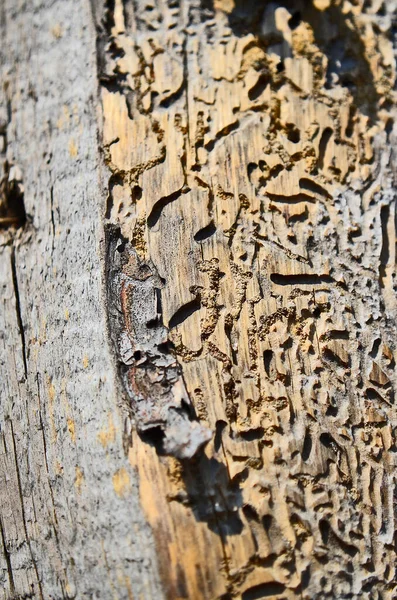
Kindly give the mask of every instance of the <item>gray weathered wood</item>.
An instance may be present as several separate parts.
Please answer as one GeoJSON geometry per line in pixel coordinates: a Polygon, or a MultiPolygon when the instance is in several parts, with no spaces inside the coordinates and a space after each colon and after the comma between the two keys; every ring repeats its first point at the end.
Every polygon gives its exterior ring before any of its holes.
{"type": "Polygon", "coordinates": [[[99,178],[98,115],[95,32],[89,3],[74,0],[16,2],[7,0],[1,3],[1,49],[2,119],[6,125],[7,148],[2,157],[17,166],[22,173],[28,224],[14,235],[7,231],[0,232],[0,281],[1,297],[0,320],[0,528],[0,598],[9,600],[18,597],[51,599],[70,598],[161,598],[151,533],[142,515],[138,499],[135,475],[124,455],[122,440],[124,419],[118,405],[112,358],[108,346],[102,277],[101,248],[103,233],[100,216],[105,199],[99,178]]]}

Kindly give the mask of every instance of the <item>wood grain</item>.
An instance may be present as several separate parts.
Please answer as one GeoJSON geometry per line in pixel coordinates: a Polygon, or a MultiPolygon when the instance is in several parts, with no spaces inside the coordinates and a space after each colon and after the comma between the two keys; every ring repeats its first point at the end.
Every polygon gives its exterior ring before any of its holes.
{"type": "Polygon", "coordinates": [[[90,8],[84,1],[52,0],[17,2],[5,0],[0,7],[1,31],[0,145],[3,149],[0,160],[19,170],[27,218],[24,228],[0,228],[0,596],[1,600],[33,600],[162,598],[153,538],[140,507],[136,478],[123,451],[124,418],[119,404],[107,331],[102,272],[101,245],[104,238],[100,212],[105,200],[99,172],[98,119],[95,31],[90,8]]]}
{"type": "Polygon", "coordinates": [[[397,593],[395,534],[396,447],[395,134],[395,0],[281,0],[277,2],[242,0],[4,0],[0,5],[0,301],[0,598],[5,600],[258,599],[393,600],[397,593]],[[199,442],[189,447],[191,428],[206,432],[199,442]],[[136,277],[137,264],[149,277],[136,277]],[[169,419],[169,408],[184,424],[169,419]]]}
{"type": "Polygon", "coordinates": [[[129,458],[138,470],[142,504],[154,531],[167,598],[391,598],[396,594],[393,493],[395,482],[395,290],[395,197],[393,186],[394,57],[389,25],[395,7],[390,3],[334,1],[264,3],[229,1],[207,2],[115,2],[103,15],[100,47],[104,145],[109,174],[106,221],[131,243],[143,262],[152,261],[161,279],[161,317],[198,419],[215,433],[204,453],[182,464],[167,456],[161,438],[136,438],[129,458]]]}

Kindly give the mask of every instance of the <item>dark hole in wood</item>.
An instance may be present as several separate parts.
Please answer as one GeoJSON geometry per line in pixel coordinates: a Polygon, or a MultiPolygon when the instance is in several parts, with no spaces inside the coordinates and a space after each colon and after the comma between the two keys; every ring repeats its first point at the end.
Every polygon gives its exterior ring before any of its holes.
{"type": "Polygon", "coordinates": [[[203,241],[207,239],[216,233],[216,227],[213,221],[211,221],[208,225],[198,231],[197,232],[194,236],[194,240],[197,242],[203,241]]]}
{"type": "Polygon", "coordinates": [[[4,174],[0,182],[0,228],[6,229],[10,227],[20,228],[26,223],[26,215],[24,203],[24,196],[22,182],[9,178],[11,168],[9,164],[5,162],[4,169],[4,174]]]}
{"type": "Polygon", "coordinates": [[[181,324],[196,311],[199,310],[201,305],[199,300],[197,298],[187,303],[178,309],[171,318],[169,322],[169,330],[181,324]]]}

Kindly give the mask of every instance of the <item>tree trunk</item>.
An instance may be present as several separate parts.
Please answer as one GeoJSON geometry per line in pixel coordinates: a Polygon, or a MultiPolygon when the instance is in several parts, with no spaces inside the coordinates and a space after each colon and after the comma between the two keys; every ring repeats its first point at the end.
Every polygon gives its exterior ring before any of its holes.
{"type": "Polygon", "coordinates": [[[382,0],[90,0],[3,0],[1,4],[0,203],[0,599],[72,599],[344,599],[391,600],[397,596],[395,513],[396,457],[396,322],[395,67],[395,0],[382,0]]]}

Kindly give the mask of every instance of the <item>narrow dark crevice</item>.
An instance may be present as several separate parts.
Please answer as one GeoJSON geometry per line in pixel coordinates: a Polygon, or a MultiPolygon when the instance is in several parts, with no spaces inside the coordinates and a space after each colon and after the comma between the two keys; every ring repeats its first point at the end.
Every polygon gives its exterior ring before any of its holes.
{"type": "Polygon", "coordinates": [[[248,91],[248,96],[250,101],[255,101],[264,92],[266,88],[270,83],[270,78],[267,74],[263,73],[264,74],[261,74],[254,86],[248,91]]]}
{"type": "Polygon", "coordinates": [[[379,260],[379,284],[381,288],[385,287],[386,268],[389,260],[390,251],[389,246],[388,222],[390,217],[390,209],[389,204],[381,208],[380,214],[382,237],[382,245],[379,260]]]}
{"type": "Polygon", "coordinates": [[[312,438],[309,431],[307,429],[305,436],[301,453],[302,459],[305,463],[309,459],[312,449],[312,438]]]}
{"type": "Polygon", "coordinates": [[[51,224],[53,240],[55,239],[55,228],[54,209],[54,203],[53,186],[51,186],[50,191],[50,199],[51,219],[51,224]]]}
{"type": "Polygon", "coordinates": [[[331,199],[332,197],[325,188],[320,185],[312,180],[308,178],[302,178],[299,180],[299,184],[302,189],[309,191],[314,194],[319,195],[326,198],[331,199]]]}
{"type": "Polygon", "coordinates": [[[348,331],[340,330],[329,330],[322,334],[319,339],[322,341],[327,340],[349,340],[349,333],[348,331]]]}
{"type": "Polygon", "coordinates": [[[28,532],[24,504],[24,500],[22,490],[21,478],[17,455],[16,446],[15,436],[13,428],[12,420],[10,420],[10,425],[12,437],[13,449],[17,479],[19,495],[22,517],[25,536],[26,542],[28,546],[32,562],[33,567],[35,572],[37,583],[41,600],[45,600],[44,599],[42,588],[37,566],[32,549],[31,542],[28,532]]]}
{"type": "Polygon", "coordinates": [[[194,235],[194,240],[197,242],[201,242],[209,238],[215,234],[217,230],[217,229],[213,221],[212,220],[209,224],[198,231],[194,235]]]}
{"type": "Polygon", "coordinates": [[[51,224],[51,232],[52,236],[51,245],[52,254],[54,253],[55,241],[56,229],[55,225],[54,208],[54,201],[53,186],[51,186],[50,189],[50,202],[51,224]]]}
{"type": "Polygon", "coordinates": [[[230,314],[225,320],[224,329],[224,330],[229,342],[230,352],[231,350],[233,364],[237,366],[238,364],[238,352],[234,347],[232,336],[233,328],[233,319],[230,314]]]}
{"type": "Polygon", "coordinates": [[[303,202],[315,203],[317,201],[313,197],[303,193],[296,194],[287,196],[269,193],[266,194],[272,202],[287,204],[295,204],[303,202]]]}
{"type": "Polygon", "coordinates": [[[257,585],[252,587],[245,591],[242,595],[242,600],[262,600],[263,598],[272,597],[272,598],[281,594],[285,591],[285,585],[275,581],[273,582],[268,582],[257,585]]]}
{"type": "Polygon", "coordinates": [[[11,253],[11,265],[12,277],[15,300],[17,321],[20,334],[21,342],[22,355],[24,367],[25,381],[27,378],[28,373],[27,362],[27,349],[25,335],[23,325],[19,292],[18,283],[16,264],[15,251],[15,247],[13,247],[11,253]]]}
{"type": "Polygon", "coordinates": [[[327,147],[331,138],[333,134],[333,130],[328,127],[323,130],[319,144],[319,154],[317,162],[317,167],[322,170],[324,167],[324,160],[327,147]]]}
{"type": "Polygon", "coordinates": [[[160,107],[168,109],[173,103],[178,101],[180,99],[185,95],[185,88],[187,84],[184,80],[182,84],[175,92],[171,94],[162,99],[159,103],[160,107]]]}
{"type": "Polygon", "coordinates": [[[226,126],[216,134],[216,137],[208,142],[204,145],[205,149],[209,152],[213,150],[217,142],[224,137],[238,130],[240,126],[240,121],[236,119],[236,121],[226,126]]]}
{"type": "Polygon", "coordinates": [[[113,188],[116,186],[122,186],[124,182],[123,177],[120,173],[113,173],[110,177],[108,185],[108,191],[106,201],[105,219],[110,219],[113,206],[113,188]]]}
{"type": "Polygon", "coordinates": [[[11,594],[15,595],[15,585],[11,561],[11,556],[6,544],[3,522],[0,515],[0,531],[2,543],[4,557],[6,562],[11,594]]]}
{"type": "Polygon", "coordinates": [[[277,285],[292,285],[296,286],[305,285],[320,285],[325,283],[329,284],[334,282],[333,278],[327,275],[308,274],[304,274],[294,275],[293,274],[285,275],[274,273],[269,276],[272,282],[277,285]]]}
{"type": "Polygon", "coordinates": [[[191,301],[180,307],[174,314],[169,321],[169,329],[172,329],[183,323],[183,322],[193,314],[200,309],[201,305],[200,299],[196,298],[191,301]]]}
{"type": "Polygon", "coordinates": [[[165,196],[159,199],[153,206],[149,215],[147,219],[148,228],[152,228],[156,225],[160,218],[163,210],[167,205],[176,200],[180,197],[182,193],[182,189],[180,189],[167,196],[165,196]]]}

